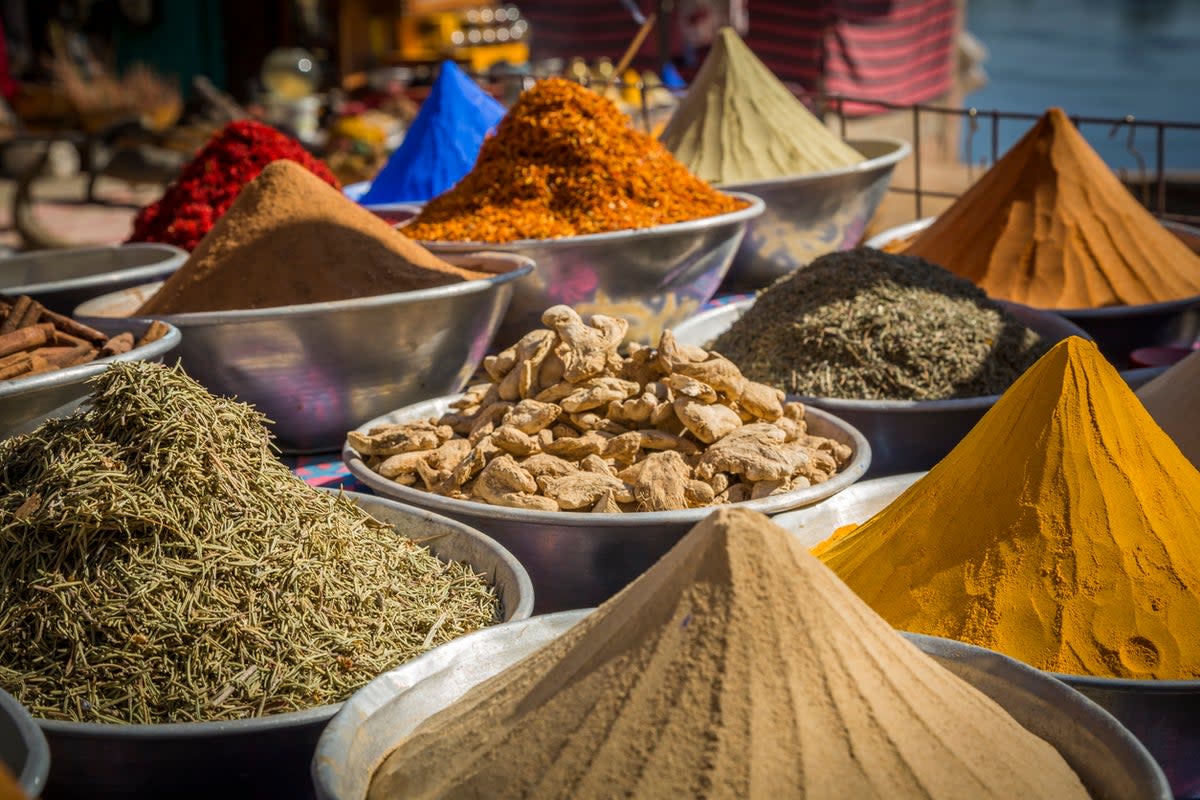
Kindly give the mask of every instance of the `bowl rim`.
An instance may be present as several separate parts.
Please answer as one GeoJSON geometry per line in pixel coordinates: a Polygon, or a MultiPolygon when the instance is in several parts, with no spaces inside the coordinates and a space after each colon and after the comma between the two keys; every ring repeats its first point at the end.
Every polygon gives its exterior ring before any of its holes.
{"type": "MultiPolygon", "coordinates": [[[[879,411],[896,412],[921,412],[956,411],[991,407],[998,401],[1002,393],[982,396],[925,400],[875,400],[813,396],[788,393],[786,398],[829,410],[859,412],[879,411]]],[[[737,311],[744,313],[756,302],[757,296],[721,305],[688,319],[689,323],[712,316],[719,316],[722,311],[727,314],[737,311]]],[[[1027,310],[1056,317],[1056,312],[992,298],[987,298],[1010,310],[1014,307],[1020,310],[1027,310]]],[[[1071,335],[1090,341],[1094,338],[1069,320],[1063,319],[1066,327],[1072,327],[1076,329],[1071,335]]],[[[1144,369],[1162,371],[1160,367],[1144,369]]]]}
{"type": "Polygon", "coordinates": [[[481,279],[470,280],[419,290],[367,296],[340,300],[259,308],[121,317],[101,317],[87,311],[84,307],[155,285],[148,283],[92,298],[76,307],[72,316],[82,320],[97,319],[162,320],[184,327],[268,320],[283,316],[292,317],[303,317],[327,314],[332,312],[417,303],[486,291],[522,278],[531,273],[535,265],[532,259],[518,254],[498,252],[471,252],[456,255],[460,261],[469,258],[487,263],[512,265],[510,269],[481,279]]]}
{"type": "MultiPolygon", "coordinates": [[[[95,739],[157,740],[163,738],[184,739],[205,738],[220,734],[248,735],[279,728],[303,725],[331,718],[344,705],[344,701],[300,710],[244,719],[191,722],[132,723],[81,722],[32,717],[43,734],[95,739]]],[[[404,513],[451,526],[493,548],[500,557],[519,568],[515,570],[523,592],[522,600],[512,612],[512,619],[486,626],[480,630],[531,618],[534,599],[532,581],[526,569],[506,547],[489,535],[467,524],[426,509],[400,503],[390,497],[316,486],[323,493],[344,495],[356,501],[363,499],[382,502],[404,513]],[[524,611],[525,617],[517,616],[524,611]]],[[[422,652],[411,661],[426,654],[422,652]]]]}
{"type": "Polygon", "coordinates": [[[106,271],[83,277],[14,286],[0,286],[0,292],[8,295],[33,294],[88,288],[100,284],[126,280],[135,280],[158,277],[167,269],[175,271],[191,256],[187,251],[170,244],[153,242],[132,242],[109,245],[95,245],[17,254],[4,261],[8,263],[13,259],[52,257],[58,255],[78,254],[84,252],[107,252],[127,250],[162,250],[163,259],[151,264],[106,271]]]}
{"type": "Polygon", "coordinates": [[[49,772],[51,756],[48,743],[44,734],[29,710],[7,691],[0,689],[0,710],[10,718],[20,737],[29,746],[26,760],[19,774],[13,776],[24,791],[31,797],[37,797],[43,788],[49,772]]]}
{"type": "Polygon", "coordinates": [[[886,168],[891,168],[912,153],[912,146],[908,141],[897,138],[896,137],[844,138],[844,143],[860,151],[858,145],[881,144],[892,147],[887,152],[854,164],[829,170],[791,175],[781,177],[713,184],[714,188],[718,188],[729,193],[742,192],[753,194],[756,190],[813,183],[830,178],[873,172],[886,168]]]}
{"type": "MultiPolygon", "coordinates": [[[[727,195],[749,203],[745,207],[721,214],[643,228],[625,229],[600,233],[538,239],[523,239],[500,243],[490,243],[486,242],[413,240],[432,252],[439,253],[463,252],[489,249],[510,251],[514,250],[582,245],[605,245],[632,240],[646,239],[682,233],[689,233],[732,224],[747,222],[758,217],[765,211],[766,205],[762,199],[752,194],[734,191],[722,191],[727,195]]],[[[411,219],[396,224],[395,228],[399,230],[411,223],[411,219]]],[[[396,210],[400,210],[405,204],[397,204],[396,210]]]]}
{"type": "MultiPolygon", "coordinates": [[[[16,378],[0,381],[0,402],[46,389],[74,384],[100,374],[112,363],[149,359],[165,355],[178,345],[183,337],[179,328],[167,322],[168,330],[161,338],[140,347],[135,347],[126,352],[93,360],[89,362],[39,374],[28,378],[16,378]]],[[[133,318],[118,318],[127,319],[142,328],[152,320],[133,318]]]]}
{"type": "MultiPolygon", "coordinates": [[[[364,460],[347,439],[342,449],[342,459],[353,476],[375,491],[407,504],[430,508],[441,514],[451,516],[468,514],[501,522],[515,522],[566,528],[633,528],[659,524],[697,524],[720,506],[708,506],[672,511],[609,513],[593,513],[581,511],[546,511],[510,508],[475,501],[452,498],[398,484],[379,475],[367,467],[364,460]]],[[[732,505],[769,515],[820,502],[854,484],[866,474],[871,462],[871,445],[858,429],[830,412],[806,405],[805,416],[811,414],[826,424],[840,429],[849,439],[854,452],[845,468],[825,482],[783,494],[738,503],[732,505]]],[[[422,401],[382,415],[359,426],[355,431],[364,433],[372,427],[386,423],[389,417],[408,413],[414,421],[436,414],[435,407],[462,397],[462,393],[422,401]]]]}
{"type": "MultiPolygon", "coordinates": [[[[1098,307],[1070,308],[1058,308],[1035,306],[1026,307],[1057,314],[1071,320],[1119,319],[1142,316],[1149,316],[1166,312],[1180,312],[1200,307],[1200,293],[1189,297],[1143,304],[1128,304],[1098,307]]],[[[881,249],[892,241],[920,232],[933,224],[937,217],[930,216],[899,225],[876,234],[863,244],[867,247],[881,249]]],[[[1173,229],[1200,237],[1200,228],[1169,220],[1155,219],[1167,230],[1173,229]]]]}

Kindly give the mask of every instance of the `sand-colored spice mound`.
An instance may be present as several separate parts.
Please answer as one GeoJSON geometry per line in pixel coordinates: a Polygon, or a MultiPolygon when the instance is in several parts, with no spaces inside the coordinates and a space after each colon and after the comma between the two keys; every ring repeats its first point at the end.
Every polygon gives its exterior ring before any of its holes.
{"type": "Polygon", "coordinates": [[[650,227],[728,213],[744,206],[744,202],[719,192],[689,172],[654,138],[634,128],[612,101],[576,83],[560,78],[549,78],[526,90],[483,145],[474,168],[454,188],[430,201],[415,220],[401,230],[410,237],[424,241],[471,241],[501,243],[515,240],[553,238],[650,227]]]}
{"type": "Polygon", "coordinates": [[[1155,423],[1119,375],[1091,343],[1072,337],[1057,345],[1014,384],[954,450],[896,500],[859,528],[821,543],[813,551],[886,620],[899,629],[954,638],[993,649],[1043,669],[1072,674],[1161,679],[1200,678],[1200,545],[1200,474],[1155,423]]]}
{"type": "Polygon", "coordinates": [[[796,539],[757,512],[731,509],[716,512],[696,527],[649,571],[560,639],[477,688],[423,725],[381,764],[368,797],[711,798],[773,797],[836,798],[1088,797],[1076,776],[1050,745],[1026,731],[998,706],[905,641],[804,550],[796,539]]]}
{"type": "Polygon", "coordinates": [[[1200,426],[1197,422],[1197,410],[1200,403],[1200,351],[1191,354],[1139,389],[1137,394],[1154,419],[1171,438],[1193,465],[1200,470],[1200,426]]]}
{"type": "Polygon", "coordinates": [[[750,49],[730,26],[721,29],[692,85],[661,136],[663,143],[691,172],[712,183],[736,183],[821,172],[849,166],[865,161],[863,156],[839,138],[811,113],[750,49]]]}
{"type": "Polygon", "coordinates": [[[1200,295],[1200,258],[1144,209],[1076,129],[1062,109],[1052,107],[1019,142],[903,251],[946,267],[980,285],[990,296],[1041,308],[1071,309],[1154,303],[1200,295]]]}
{"type": "Polygon", "coordinates": [[[348,299],[429,288],[489,276],[450,265],[397,232],[386,222],[347,198],[300,166],[289,161],[277,161],[267,165],[200,242],[184,265],[135,313],[145,315],[264,308],[348,299]]]}

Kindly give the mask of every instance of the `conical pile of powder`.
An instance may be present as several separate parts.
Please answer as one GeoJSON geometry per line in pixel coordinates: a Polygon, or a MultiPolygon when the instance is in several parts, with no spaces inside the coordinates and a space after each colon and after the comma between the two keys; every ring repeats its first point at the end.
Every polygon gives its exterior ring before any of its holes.
{"type": "Polygon", "coordinates": [[[1073,336],[1054,347],[1013,385],[954,450],[896,500],[864,524],[818,545],[813,551],[878,613],[898,629],[962,640],[999,651],[1041,669],[1065,673],[1145,679],[1200,679],[1200,544],[1200,476],[1093,344],[1073,336]]]}
{"type": "Polygon", "coordinates": [[[189,258],[136,313],[147,315],[263,308],[339,300],[424,289],[488,276],[444,262],[292,161],[273,162],[240,193],[236,201],[197,246],[189,258]]]}
{"type": "Polygon", "coordinates": [[[1085,789],[1055,749],[1020,726],[1003,709],[915,648],[872,612],[785,531],[757,512],[724,508],[698,525],[650,570],[561,638],[480,686],[421,726],[383,761],[372,782],[369,798],[512,797],[582,798],[645,797],[961,798],[965,797],[1086,798],[1085,789]]]}
{"type": "Polygon", "coordinates": [[[374,204],[425,201],[449,189],[468,173],[474,164],[486,135],[504,117],[505,109],[452,61],[444,61],[439,69],[439,74],[400,146],[391,156],[360,200],[364,204],[374,204]]]}
{"type": "Polygon", "coordinates": [[[1200,350],[1188,356],[1139,389],[1137,394],[1153,418],[1171,438],[1193,465],[1200,469],[1200,426],[1197,422],[1197,410],[1200,403],[1200,350]]]}
{"type": "Polygon", "coordinates": [[[820,172],[850,166],[864,161],[864,156],[845,143],[803,106],[786,86],[759,60],[731,27],[722,28],[693,83],[661,136],[662,143],[696,175],[715,184],[731,184],[820,172]]]}
{"type": "Polygon", "coordinates": [[[949,208],[903,250],[943,266],[975,282],[991,296],[1040,308],[1073,309],[1154,303],[1200,295],[1200,258],[1144,209],[1078,131],[1062,109],[1052,107],[1020,141],[949,208]]]}

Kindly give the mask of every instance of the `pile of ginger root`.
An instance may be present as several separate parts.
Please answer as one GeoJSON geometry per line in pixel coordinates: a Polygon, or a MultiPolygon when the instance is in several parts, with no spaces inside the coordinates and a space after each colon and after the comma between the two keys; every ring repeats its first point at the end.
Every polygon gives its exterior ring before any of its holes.
{"type": "Polygon", "coordinates": [[[670,330],[663,333],[656,348],[629,342],[624,355],[619,354],[629,324],[625,320],[598,314],[585,321],[573,309],[560,304],[543,312],[543,325],[482,364],[490,380],[470,387],[439,417],[382,425],[348,435],[349,442],[371,470],[394,482],[448,497],[522,509],[608,513],[666,511],[733,503],[779,495],[826,481],[846,466],[852,455],[851,447],[829,438],[808,434],[804,405],[786,401],[781,391],[746,379],[733,363],[713,351],[677,343],[670,330]]]}

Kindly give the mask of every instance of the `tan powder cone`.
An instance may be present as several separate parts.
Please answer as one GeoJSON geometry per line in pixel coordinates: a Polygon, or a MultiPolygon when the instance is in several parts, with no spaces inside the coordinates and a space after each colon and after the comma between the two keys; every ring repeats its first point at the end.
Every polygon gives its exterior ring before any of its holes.
{"type": "Polygon", "coordinates": [[[1042,669],[1058,672],[1144,679],[1200,679],[1200,554],[1195,533],[1200,527],[1200,474],[1156,423],[1093,343],[1073,337],[1058,344],[1021,377],[944,460],[877,515],[850,532],[821,543],[813,551],[886,620],[899,629],[958,639],[993,649],[1042,669]]]}
{"type": "Polygon", "coordinates": [[[803,106],[729,26],[721,29],[695,80],[660,137],[665,146],[696,175],[715,184],[728,184],[812,173],[853,165],[866,159],[837,136],[803,106]]]}
{"type": "Polygon", "coordinates": [[[723,508],[698,525],[654,567],[560,639],[469,693],[463,700],[429,720],[384,761],[371,787],[370,798],[496,797],[583,798],[635,797],[766,798],[967,797],[1086,798],[1080,782],[1052,746],[1024,730],[1001,708],[902,639],[787,533],[756,512],[723,508]]]}
{"type": "Polygon", "coordinates": [[[1042,308],[1071,309],[1154,303],[1200,295],[1200,258],[1145,210],[1080,134],[1062,109],[1053,108],[1002,158],[928,228],[918,234],[902,252],[931,260],[973,281],[993,297],[1042,308]]]}
{"type": "Polygon", "coordinates": [[[489,276],[450,265],[392,228],[389,224],[349,199],[295,162],[281,159],[270,164],[240,192],[236,200],[199,243],[187,261],[137,310],[136,315],[165,314],[262,308],[332,301],[423,289],[489,276]]]}

